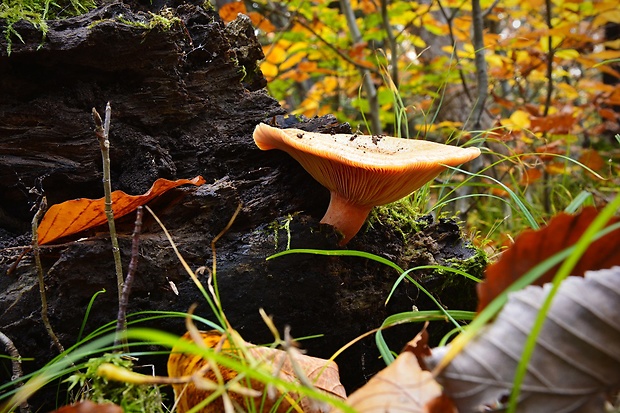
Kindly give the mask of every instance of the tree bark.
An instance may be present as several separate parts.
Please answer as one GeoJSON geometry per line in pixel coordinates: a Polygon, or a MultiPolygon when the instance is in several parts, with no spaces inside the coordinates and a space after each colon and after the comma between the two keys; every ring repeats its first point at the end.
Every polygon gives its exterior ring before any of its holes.
{"type": "MultiPolygon", "coordinates": [[[[201,174],[208,183],[200,187],[173,190],[149,204],[167,228],[191,269],[212,265],[210,243],[226,225],[239,204],[243,205],[237,219],[216,244],[218,287],[226,317],[248,342],[266,343],[272,339],[257,310],[264,308],[280,329],[289,324],[295,337],[320,334],[324,337],[302,342],[312,356],[328,357],[349,341],[381,324],[392,313],[435,308],[412,284],[401,284],[387,307],[384,302],[398,275],[391,268],[362,258],[291,255],[268,261],[264,258],[288,248],[338,249],[338,237],[331,227],[318,224],[329,204],[329,191],[312,179],[297,162],[281,151],[261,152],[252,141],[253,128],[260,122],[329,133],[351,132],[348,125],[339,125],[333,116],[304,120],[284,116],[282,108],[263,90],[264,80],[257,65],[263,51],[245,17],[224,26],[215,11],[202,9],[199,2],[178,4],[173,13],[182,21],[169,30],[145,29],[122,22],[145,19],[145,15],[122,3],[109,4],[75,18],[49,23],[50,31],[43,45],[38,30],[21,22],[18,28],[25,42],[14,42],[12,55],[7,57],[5,44],[0,44],[0,266],[0,330],[15,343],[22,356],[35,358],[23,366],[26,372],[33,372],[56,355],[38,315],[41,307],[32,259],[26,254],[9,276],[4,275],[29,243],[30,206],[44,193],[51,204],[82,197],[102,197],[100,156],[91,118],[92,106],[101,110],[107,101],[111,102],[110,152],[112,186],[132,194],[144,193],[157,178],[190,178],[201,174]]],[[[106,228],[99,228],[41,250],[51,323],[65,348],[76,343],[91,298],[98,293],[85,324],[85,335],[116,319],[118,310],[114,264],[106,228]]],[[[140,256],[127,309],[128,321],[140,319],[139,311],[187,311],[192,303],[199,303],[197,314],[214,320],[208,306],[175,255],[158,225],[145,213],[140,244],[140,256]]],[[[453,265],[455,258],[479,277],[485,260],[463,237],[457,224],[449,220],[419,223],[425,230],[401,235],[401,229],[377,219],[365,227],[346,247],[382,255],[405,268],[428,264],[453,265]]],[[[383,366],[372,338],[367,338],[337,358],[343,383],[352,391],[383,366]]],[[[474,282],[425,270],[414,275],[450,309],[475,309],[474,282]]],[[[123,266],[129,261],[133,216],[116,221],[123,266]]],[[[64,399],[55,383],[31,400],[37,411],[53,408],[53,400],[64,399]]],[[[183,318],[168,317],[139,323],[181,335],[185,330],[183,318]]],[[[399,349],[415,334],[416,327],[401,326],[386,333],[390,344],[399,349]]],[[[140,361],[155,363],[158,374],[166,374],[163,356],[143,356],[140,361]]]]}

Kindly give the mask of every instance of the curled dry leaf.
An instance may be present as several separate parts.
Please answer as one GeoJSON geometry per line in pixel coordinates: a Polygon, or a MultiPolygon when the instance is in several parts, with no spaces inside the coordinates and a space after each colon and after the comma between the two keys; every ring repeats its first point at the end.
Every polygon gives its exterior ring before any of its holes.
{"type": "MultiPolygon", "coordinates": [[[[105,212],[104,198],[94,200],[81,198],[53,205],[44,216],[38,228],[38,241],[39,245],[48,244],[60,238],[78,233],[106,223],[107,219],[105,212]]],[[[118,218],[134,211],[140,206],[144,205],[169,190],[185,184],[201,185],[206,182],[200,175],[192,179],[181,179],[173,181],[161,178],[157,180],[147,192],[141,195],[129,195],[122,191],[112,191],[112,198],[114,217],[118,218]]]]}
{"type": "MultiPolygon", "coordinates": [[[[304,413],[328,412],[330,407],[315,402],[306,398],[300,398],[295,394],[282,395],[275,391],[271,394],[264,384],[255,380],[250,380],[251,389],[258,392],[258,397],[250,398],[250,389],[234,389],[228,392],[228,397],[247,410],[246,402],[253,402],[257,411],[270,411],[282,413],[295,410],[293,405],[297,404],[304,413]],[[266,397],[261,397],[266,393],[266,397]]],[[[315,387],[340,399],[346,399],[344,388],[340,382],[337,364],[332,361],[312,357],[293,352],[294,362],[298,365],[309,380],[315,387]]],[[[254,346],[248,343],[242,343],[247,347],[248,355],[261,362],[259,368],[263,368],[282,379],[291,382],[299,382],[288,353],[282,350],[254,346]]],[[[200,356],[182,353],[173,348],[168,361],[168,373],[170,377],[190,376],[199,372],[210,382],[217,385],[218,381],[217,374],[208,366],[209,362],[200,356]]],[[[214,389],[200,388],[191,382],[186,384],[177,384],[173,385],[177,403],[177,412],[184,413],[208,397],[214,389]]],[[[200,332],[205,345],[211,348],[221,347],[222,352],[234,358],[244,357],[241,351],[232,348],[228,340],[222,340],[222,334],[216,331],[200,332]]],[[[212,413],[224,411],[224,405],[221,396],[198,412],[205,413],[212,413]]],[[[236,378],[238,373],[222,366],[210,366],[218,368],[226,384],[236,378]]],[[[243,386],[248,386],[248,380],[243,379],[238,383],[243,386]]],[[[187,332],[182,338],[189,341],[191,336],[187,332]]]]}
{"type": "Polygon", "coordinates": [[[412,340],[394,362],[374,376],[368,383],[349,396],[346,403],[360,413],[420,413],[432,411],[434,413],[453,413],[453,409],[445,405],[441,406],[441,411],[437,405],[434,410],[428,410],[426,404],[441,396],[441,388],[430,372],[422,370],[417,358],[427,354],[426,335],[424,330],[412,340]]]}
{"type": "MultiPolygon", "coordinates": [[[[587,272],[585,278],[570,276],[561,284],[540,334],[521,389],[518,412],[604,412],[606,396],[620,390],[620,286],[620,266],[611,269],[587,272]]],[[[493,323],[485,327],[478,336],[465,347],[437,377],[447,395],[452,398],[461,413],[481,411],[505,402],[511,390],[515,372],[528,335],[551,286],[547,283],[544,287],[531,286],[509,295],[509,300],[493,323]]],[[[440,362],[448,348],[434,348],[432,356],[424,360],[431,369],[440,362]]]]}
{"type": "Polygon", "coordinates": [[[64,406],[49,413],[123,413],[123,409],[119,406],[115,404],[111,403],[107,403],[99,404],[93,402],[89,400],[85,400],[71,405],[64,406]]]}
{"type": "MultiPolygon", "coordinates": [[[[579,215],[559,214],[551,220],[547,226],[537,231],[527,230],[518,236],[513,246],[503,253],[499,261],[486,268],[485,281],[477,285],[479,302],[478,311],[482,310],[496,297],[515,281],[536,265],[557,253],[575,244],[595,218],[598,213],[593,207],[587,207],[579,215]]],[[[620,228],[592,243],[573,270],[570,275],[582,276],[586,270],[593,270],[609,268],[615,265],[620,265],[620,228]]],[[[540,285],[550,282],[559,268],[559,264],[545,273],[535,284],[540,285]]],[[[613,218],[607,225],[618,222],[620,218],[613,218]]]]}

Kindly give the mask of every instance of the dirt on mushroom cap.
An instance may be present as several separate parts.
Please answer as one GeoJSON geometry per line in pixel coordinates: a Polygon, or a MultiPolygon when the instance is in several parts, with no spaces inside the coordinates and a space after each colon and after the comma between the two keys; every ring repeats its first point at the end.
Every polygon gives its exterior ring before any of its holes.
{"type": "Polygon", "coordinates": [[[262,124],[257,127],[254,135],[257,146],[264,150],[277,148],[288,152],[292,154],[292,150],[305,152],[357,167],[371,169],[392,168],[396,170],[419,169],[429,166],[445,165],[455,166],[475,158],[480,154],[480,150],[476,148],[464,148],[427,141],[403,139],[388,136],[366,135],[332,134],[324,134],[307,132],[297,129],[278,129],[262,124]],[[264,137],[263,134],[269,134],[269,138],[264,137]]]}

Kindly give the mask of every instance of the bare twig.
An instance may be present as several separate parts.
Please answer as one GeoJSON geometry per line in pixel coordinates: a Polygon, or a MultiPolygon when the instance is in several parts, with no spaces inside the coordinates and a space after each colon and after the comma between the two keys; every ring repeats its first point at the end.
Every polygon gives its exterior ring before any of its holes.
{"type": "Polygon", "coordinates": [[[398,55],[398,45],[392,30],[394,30],[390,24],[388,13],[388,0],[380,0],[381,7],[382,25],[387,37],[387,42],[389,45],[391,54],[390,56],[391,74],[392,82],[397,90],[399,86],[398,55]]]}
{"type": "Polygon", "coordinates": [[[473,110],[474,128],[479,131],[482,128],[481,121],[485,106],[486,100],[488,96],[488,81],[487,66],[485,58],[485,51],[483,35],[483,31],[484,25],[482,12],[480,4],[480,0],[472,0],[473,38],[473,42],[475,57],[477,84],[477,95],[473,110]]]}
{"type": "Polygon", "coordinates": [[[321,42],[337,54],[339,57],[355,67],[361,71],[366,70],[377,75],[381,73],[375,68],[366,66],[359,63],[352,59],[351,57],[344,53],[338,48],[323,37],[310,26],[302,16],[297,16],[295,21],[307,30],[321,42]]]}
{"type": "MultiPolygon", "coordinates": [[[[360,68],[360,72],[366,91],[366,95],[369,103],[371,119],[372,134],[376,134],[378,135],[382,133],[382,128],[380,118],[380,109],[377,91],[370,72],[367,68],[360,68]]],[[[355,44],[361,43],[363,39],[357,23],[353,9],[349,0],[340,0],[340,4],[342,12],[345,16],[354,45],[355,44]]]]}
{"type": "Polygon", "coordinates": [[[500,0],[494,0],[494,2],[482,13],[482,17],[483,19],[485,18],[492,13],[493,9],[496,7],[500,0]]]}
{"type": "Polygon", "coordinates": [[[47,202],[44,196],[32,221],[32,247],[35,264],[37,271],[40,294],[42,307],[41,308],[41,315],[44,326],[53,343],[61,354],[65,351],[54,331],[48,317],[48,307],[45,288],[43,271],[40,256],[40,250],[38,242],[38,223],[47,207],[47,202]]]}
{"type": "MultiPolygon", "coordinates": [[[[553,84],[553,63],[555,50],[553,46],[553,37],[549,34],[548,39],[547,66],[547,94],[544,109],[543,116],[547,116],[550,108],[554,85],[553,84]]],[[[546,21],[549,31],[553,30],[552,17],[552,4],[551,0],[545,0],[546,8],[546,21]]]]}
{"type": "MultiPolygon", "coordinates": [[[[11,360],[12,366],[12,372],[11,381],[14,382],[23,377],[23,371],[21,365],[21,357],[17,349],[12,341],[4,333],[0,332],[0,341],[4,345],[7,352],[13,360],[11,360]]],[[[30,407],[26,400],[20,404],[20,413],[30,413],[30,407]]],[[[17,387],[23,386],[22,382],[17,383],[17,387]]]]}
{"type": "MultiPolygon", "coordinates": [[[[553,81],[553,63],[555,50],[553,46],[553,37],[549,33],[548,40],[547,65],[546,78],[547,76],[547,93],[543,113],[544,118],[548,115],[552,99],[554,86],[553,81]]],[[[549,175],[547,170],[545,167],[543,174],[543,180],[545,183],[543,191],[543,204],[546,213],[550,212],[551,208],[551,201],[549,179],[549,175]]],[[[546,21],[549,31],[553,30],[552,17],[552,4],[551,0],[545,0],[546,10],[546,21]]]]}
{"type": "Polygon", "coordinates": [[[127,330],[126,314],[129,298],[134,277],[137,267],[139,256],[139,241],[142,224],[143,210],[142,206],[138,206],[136,213],[136,219],[134,225],[134,230],[132,236],[132,240],[131,257],[121,295],[121,299],[119,301],[119,307],[117,321],[115,344],[117,346],[122,344],[125,352],[128,352],[127,341],[125,337],[121,338],[121,335],[127,330]]]}
{"type": "Polygon", "coordinates": [[[460,59],[457,52],[456,53],[457,43],[456,38],[454,34],[452,22],[456,15],[456,11],[450,15],[447,13],[440,0],[436,0],[440,11],[446,21],[448,28],[450,40],[454,51],[453,53],[458,69],[459,77],[463,86],[463,90],[468,100],[471,102],[473,101],[466,79],[464,72],[460,63],[460,59]]]}
{"type": "Polygon", "coordinates": [[[109,228],[117,280],[118,293],[119,303],[121,299],[123,284],[123,273],[119,247],[115,227],[114,216],[112,206],[111,187],[110,164],[109,149],[110,145],[109,138],[111,111],[110,102],[106,104],[105,118],[104,123],[95,108],[92,109],[92,113],[95,124],[95,133],[99,142],[101,150],[103,165],[103,181],[105,200],[105,211],[109,228]]]}

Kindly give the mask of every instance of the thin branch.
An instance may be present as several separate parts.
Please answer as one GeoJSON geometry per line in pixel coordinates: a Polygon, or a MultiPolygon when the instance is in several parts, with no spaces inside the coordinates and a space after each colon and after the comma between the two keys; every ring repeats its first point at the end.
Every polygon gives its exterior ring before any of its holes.
{"type": "Polygon", "coordinates": [[[494,2],[482,13],[482,17],[483,19],[487,17],[488,15],[492,13],[493,9],[496,7],[500,0],[494,0],[494,2]]]}
{"type": "Polygon", "coordinates": [[[390,57],[391,73],[392,82],[397,90],[399,86],[398,58],[398,46],[389,21],[388,10],[388,0],[380,0],[381,6],[382,25],[387,37],[387,41],[389,45],[391,53],[390,57]]]}
{"type": "Polygon", "coordinates": [[[483,34],[484,24],[482,12],[480,4],[480,0],[472,0],[473,39],[473,43],[475,58],[477,85],[477,96],[473,110],[474,127],[477,131],[482,129],[481,121],[485,106],[486,100],[488,96],[488,81],[487,66],[485,58],[485,51],[483,34]]]}
{"type": "Polygon", "coordinates": [[[46,295],[43,270],[40,258],[40,250],[38,242],[38,223],[47,208],[47,202],[44,196],[32,221],[32,247],[38,278],[39,288],[41,300],[41,315],[44,326],[53,343],[61,354],[65,351],[54,331],[48,317],[48,305],[46,295]]]}
{"type": "Polygon", "coordinates": [[[110,103],[106,103],[105,120],[103,124],[100,116],[94,107],[92,113],[95,124],[95,133],[98,139],[101,149],[103,168],[103,183],[105,199],[105,212],[107,219],[109,228],[117,280],[118,298],[120,303],[122,294],[123,284],[123,274],[122,265],[115,226],[114,217],[112,206],[110,162],[109,151],[110,145],[109,138],[111,111],[110,103]]]}
{"type": "Polygon", "coordinates": [[[143,210],[142,206],[138,206],[136,213],[136,219],[134,225],[134,230],[132,236],[132,240],[131,257],[125,281],[123,284],[117,319],[115,346],[122,344],[125,352],[128,352],[127,340],[124,336],[121,340],[121,335],[125,333],[127,326],[126,315],[130,293],[139,258],[139,241],[142,224],[143,210]]]}
{"type": "MultiPolygon", "coordinates": [[[[4,333],[0,332],[0,341],[4,345],[7,352],[11,358],[12,368],[12,372],[11,381],[15,382],[23,377],[23,371],[21,365],[21,356],[14,344],[4,333]]],[[[20,413],[30,413],[30,407],[26,400],[20,404],[20,413]]],[[[18,382],[17,387],[23,387],[23,382],[18,382]]]]}
{"type": "MultiPolygon", "coordinates": [[[[553,46],[553,38],[549,34],[548,39],[547,66],[547,93],[543,115],[543,116],[547,116],[551,105],[551,101],[553,93],[553,88],[554,88],[552,75],[553,73],[553,63],[555,50],[553,46]]],[[[553,30],[552,17],[552,4],[551,0],[545,0],[546,8],[546,21],[549,31],[553,30]]]]}
{"type": "Polygon", "coordinates": [[[452,25],[452,21],[456,14],[456,12],[449,16],[441,3],[441,1],[437,0],[437,2],[439,9],[443,16],[446,21],[448,28],[450,40],[453,48],[454,52],[453,54],[458,68],[459,77],[463,86],[463,90],[468,100],[471,102],[473,101],[462,67],[460,63],[460,59],[456,50],[457,46],[457,42],[454,33],[452,25]]]}
{"type": "MultiPolygon", "coordinates": [[[[366,93],[370,108],[371,121],[372,129],[371,133],[378,135],[382,133],[382,128],[380,118],[380,109],[377,92],[369,70],[365,68],[360,70],[359,68],[366,91],[366,93]]],[[[349,0],[340,0],[340,3],[342,12],[345,16],[350,33],[354,44],[360,43],[362,39],[361,33],[357,25],[354,13],[349,0]]]]}
{"type": "Polygon", "coordinates": [[[334,45],[330,43],[318,33],[307,23],[303,17],[297,16],[295,21],[307,30],[321,42],[337,54],[339,57],[355,67],[359,70],[367,70],[370,72],[378,75],[380,73],[376,68],[363,65],[355,61],[351,57],[344,53],[334,45]]]}

